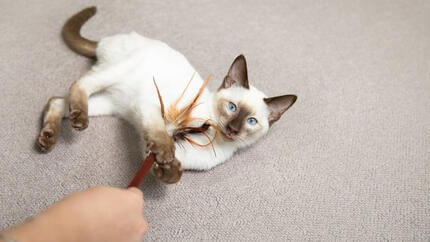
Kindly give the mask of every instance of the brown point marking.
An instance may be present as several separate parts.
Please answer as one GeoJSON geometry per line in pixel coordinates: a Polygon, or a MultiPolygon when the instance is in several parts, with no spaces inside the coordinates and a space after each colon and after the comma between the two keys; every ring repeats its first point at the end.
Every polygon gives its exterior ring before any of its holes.
{"type": "Polygon", "coordinates": [[[56,143],[60,133],[61,123],[63,115],[62,110],[55,110],[54,105],[54,101],[63,98],[61,97],[51,97],[48,101],[44,108],[43,113],[43,126],[39,134],[37,141],[38,146],[42,152],[49,152],[54,147],[56,143]]]}
{"type": "Polygon", "coordinates": [[[246,105],[241,105],[239,108],[239,113],[229,122],[229,126],[234,130],[238,132],[240,132],[244,124],[245,119],[251,114],[251,112],[248,107],[244,106],[246,105]]]}
{"type": "Polygon", "coordinates": [[[69,47],[77,53],[85,56],[91,58],[96,58],[96,52],[97,42],[82,37],[80,33],[81,28],[85,23],[88,19],[95,15],[96,11],[96,7],[89,7],[82,10],[71,17],[67,21],[64,25],[62,31],[62,35],[65,42],[69,47]]]}
{"type": "Polygon", "coordinates": [[[72,127],[78,131],[82,131],[88,127],[88,99],[87,95],[84,90],[80,88],[76,82],[70,87],[69,96],[69,119],[72,127]]]}
{"type": "Polygon", "coordinates": [[[157,178],[162,181],[169,184],[175,183],[179,181],[182,175],[183,171],[183,169],[180,162],[176,159],[174,159],[174,161],[168,164],[159,164],[155,163],[153,167],[153,171],[156,177],[157,178]]]}
{"type": "Polygon", "coordinates": [[[175,149],[173,137],[172,139],[165,130],[150,130],[145,132],[144,136],[147,141],[147,151],[150,151],[154,153],[156,158],[156,162],[160,164],[169,163],[173,161],[175,157],[175,149]]]}

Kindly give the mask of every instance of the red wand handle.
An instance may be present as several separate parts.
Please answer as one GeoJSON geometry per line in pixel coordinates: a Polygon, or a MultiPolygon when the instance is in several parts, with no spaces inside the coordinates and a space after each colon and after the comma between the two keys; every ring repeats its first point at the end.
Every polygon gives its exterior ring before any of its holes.
{"type": "Polygon", "coordinates": [[[153,153],[149,153],[149,154],[144,161],[142,165],[136,173],[133,179],[130,183],[127,188],[132,187],[139,187],[139,186],[144,179],[146,175],[152,166],[155,161],[155,157],[153,153]]]}

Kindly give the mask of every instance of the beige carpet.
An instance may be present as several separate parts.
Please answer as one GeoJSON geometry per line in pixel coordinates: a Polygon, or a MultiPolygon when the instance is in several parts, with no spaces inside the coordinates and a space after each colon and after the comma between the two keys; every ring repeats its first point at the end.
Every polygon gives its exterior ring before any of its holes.
{"type": "MultiPolygon", "coordinates": [[[[363,241],[384,240],[430,241],[430,1],[399,1],[238,1],[99,1],[90,3],[98,6],[98,14],[83,29],[84,35],[93,38],[134,30],[142,34],[163,40],[183,53],[203,76],[213,73],[212,89],[217,87],[235,56],[242,53],[248,58],[250,82],[270,95],[293,93],[298,94],[299,100],[274,127],[265,139],[209,172],[187,172],[179,184],[166,186],[149,177],[142,186],[146,201],[145,213],[150,225],[146,240],[359,240],[363,241]]],[[[39,131],[41,110],[50,96],[64,94],[69,85],[88,69],[90,61],[70,51],[60,38],[60,30],[67,17],[90,4],[85,0],[73,1],[8,1],[2,0],[0,11],[0,230],[40,211],[70,192],[101,184],[123,187],[129,182],[141,161],[138,138],[129,125],[119,120],[107,117],[91,119],[89,128],[82,133],[74,132],[65,121],[62,135],[56,149],[48,154],[39,154],[33,145],[39,131]]]]}

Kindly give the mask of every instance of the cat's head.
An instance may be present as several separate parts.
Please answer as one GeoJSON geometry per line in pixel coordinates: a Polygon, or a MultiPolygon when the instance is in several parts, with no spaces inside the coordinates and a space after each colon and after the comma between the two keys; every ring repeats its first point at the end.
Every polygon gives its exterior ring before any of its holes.
{"type": "Polygon", "coordinates": [[[241,147],[246,146],[253,143],[263,136],[267,132],[274,122],[276,122],[287,109],[293,105],[297,98],[295,95],[285,95],[273,97],[268,97],[263,93],[253,86],[249,85],[246,61],[244,56],[240,54],[233,62],[227,74],[215,95],[215,111],[217,126],[224,140],[237,143],[241,147]]]}

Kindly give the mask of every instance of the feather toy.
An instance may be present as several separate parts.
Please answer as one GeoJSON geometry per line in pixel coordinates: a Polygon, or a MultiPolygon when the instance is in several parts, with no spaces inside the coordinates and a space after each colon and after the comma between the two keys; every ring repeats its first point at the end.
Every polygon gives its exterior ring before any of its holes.
{"type": "MultiPolygon", "coordinates": [[[[198,127],[190,126],[193,121],[204,121],[200,118],[195,118],[191,116],[192,111],[199,105],[198,101],[201,95],[208,84],[210,76],[206,78],[196,95],[188,104],[180,108],[177,106],[183,97],[187,90],[195,75],[195,71],[189,82],[181,94],[172,104],[167,110],[166,112],[162,96],[153,76],[153,82],[156,89],[160,104],[161,114],[166,124],[173,125],[174,129],[172,137],[175,141],[184,140],[195,146],[204,147],[211,145],[211,146],[215,156],[216,154],[213,144],[214,141],[218,132],[216,126],[212,124],[209,120],[205,120],[203,124],[198,127]],[[208,144],[200,144],[187,136],[190,134],[196,134],[198,133],[203,134],[208,140],[208,144]],[[211,138],[207,133],[207,131],[211,126],[215,131],[215,135],[211,138]]],[[[128,187],[138,187],[156,160],[155,155],[151,152],[149,152],[142,165],[137,172],[128,187]]]]}

